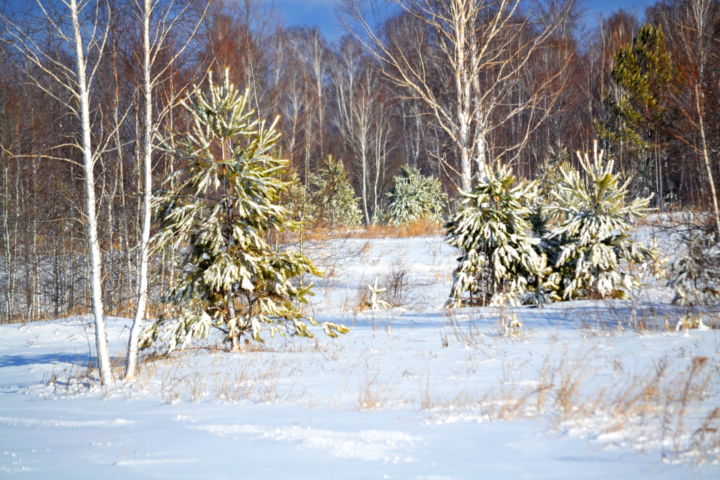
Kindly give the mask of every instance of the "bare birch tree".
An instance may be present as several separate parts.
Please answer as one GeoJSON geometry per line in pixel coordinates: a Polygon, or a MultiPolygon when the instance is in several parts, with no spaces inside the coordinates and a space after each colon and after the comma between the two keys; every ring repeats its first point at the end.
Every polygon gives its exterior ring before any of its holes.
{"type": "Polygon", "coordinates": [[[378,212],[379,188],[385,160],[389,152],[389,121],[390,115],[383,95],[383,88],[376,66],[372,65],[372,59],[364,55],[360,44],[346,37],[342,43],[338,53],[331,65],[331,76],[335,89],[335,113],[333,121],[345,143],[359,164],[360,187],[363,213],[366,225],[372,223],[378,212]]]}
{"type": "Polygon", "coordinates": [[[451,138],[459,158],[460,187],[466,191],[470,188],[473,172],[482,170],[488,160],[490,137],[494,130],[506,124],[511,118],[523,114],[530,116],[512,146],[503,148],[505,152],[516,151],[526,143],[530,135],[550,113],[548,109],[553,93],[547,89],[562,73],[562,68],[521,97],[513,97],[519,76],[536,53],[543,48],[567,15],[573,3],[569,0],[556,9],[554,17],[542,23],[533,23],[521,9],[520,0],[392,0],[402,11],[406,18],[423,26],[423,36],[414,40],[391,35],[382,36],[374,30],[359,3],[354,0],[345,0],[346,11],[356,23],[354,33],[385,66],[384,72],[391,81],[406,92],[407,97],[419,100],[434,118],[436,123],[451,138]]]}
{"type": "Polygon", "coordinates": [[[302,120],[301,126],[303,141],[303,180],[306,186],[312,169],[324,155],[325,149],[325,130],[327,102],[325,98],[327,92],[328,64],[328,50],[317,30],[295,27],[285,32],[284,45],[291,50],[291,55],[296,71],[286,71],[286,75],[294,77],[293,79],[286,79],[289,88],[302,89],[304,96],[304,103],[301,118],[296,115],[300,110],[295,110],[295,116],[291,121],[302,120]]]}
{"type": "Polygon", "coordinates": [[[49,96],[63,103],[79,123],[81,140],[74,144],[82,153],[82,166],[85,195],[86,238],[89,254],[88,260],[91,279],[92,310],[95,324],[95,339],[100,380],[105,385],[113,383],[108,350],[102,291],[102,259],[98,237],[94,167],[99,155],[93,144],[90,111],[90,92],[94,77],[103,54],[108,34],[107,24],[111,13],[108,4],[100,0],[61,0],[57,2],[46,2],[35,0],[51,33],[67,48],[73,59],[73,66],[68,66],[52,52],[44,49],[19,25],[9,18],[3,18],[14,46],[23,54],[28,63],[43,73],[47,80],[33,76],[29,80],[49,96]],[[60,85],[68,95],[61,97],[48,87],[47,81],[60,85]],[[90,18],[87,24],[80,19],[86,16],[90,18]]]}
{"type": "MultiPolygon", "coordinates": [[[[179,5],[174,1],[167,2],[164,6],[160,0],[143,0],[142,6],[135,0],[142,26],[142,106],[143,112],[141,141],[143,186],[142,190],[142,230],[140,242],[140,256],[138,280],[138,298],[135,316],[128,343],[128,350],[125,376],[127,380],[134,377],[137,367],[138,347],[142,324],[146,314],[148,295],[148,277],[149,247],[152,219],[151,209],[152,201],[152,159],[154,147],[155,123],[153,116],[153,90],[162,80],[164,75],[182,54],[199,27],[207,10],[208,2],[184,43],[159,67],[158,57],[168,38],[185,16],[191,5],[191,1],[179,5]]],[[[172,108],[175,102],[173,98],[168,108],[172,108]]],[[[158,117],[168,112],[166,108],[158,117]]]]}

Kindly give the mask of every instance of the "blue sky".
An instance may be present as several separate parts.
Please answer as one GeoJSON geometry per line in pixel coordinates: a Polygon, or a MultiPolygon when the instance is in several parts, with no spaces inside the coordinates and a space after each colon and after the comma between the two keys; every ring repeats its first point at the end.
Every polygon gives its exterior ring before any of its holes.
{"type": "Polygon", "coordinates": [[[276,10],[283,18],[284,24],[288,26],[317,26],[326,35],[332,38],[335,38],[342,34],[342,28],[336,18],[335,9],[342,2],[339,0],[266,0],[268,3],[273,2],[276,10]]]}
{"type": "Polygon", "coordinates": [[[601,16],[608,16],[618,10],[623,9],[631,13],[637,14],[641,18],[643,15],[646,7],[656,4],[658,0],[607,0],[603,1],[591,0],[586,0],[581,2],[581,6],[585,8],[586,12],[585,16],[588,22],[594,22],[601,16]]]}
{"type": "MultiPolygon", "coordinates": [[[[274,5],[275,10],[281,17],[285,26],[316,26],[330,39],[337,39],[344,32],[336,17],[335,10],[342,0],[260,0],[269,5],[274,5]]],[[[588,25],[594,25],[601,15],[607,17],[613,12],[621,8],[641,16],[647,6],[654,4],[657,0],[578,0],[585,10],[585,20],[588,25]]],[[[35,4],[34,0],[10,0],[10,8],[19,8],[24,5],[35,4]]]]}
{"type": "MultiPolygon", "coordinates": [[[[276,10],[283,18],[285,25],[290,26],[317,26],[328,37],[334,39],[342,34],[342,28],[336,18],[335,12],[336,6],[340,4],[341,0],[265,0],[274,3],[276,10]]],[[[596,23],[600,16],[608,16],[621,8],[641,16],[647,6],[654,4],[657,0],[580,0],[585,10],[585,20],[588,25],[596,23]]]]}

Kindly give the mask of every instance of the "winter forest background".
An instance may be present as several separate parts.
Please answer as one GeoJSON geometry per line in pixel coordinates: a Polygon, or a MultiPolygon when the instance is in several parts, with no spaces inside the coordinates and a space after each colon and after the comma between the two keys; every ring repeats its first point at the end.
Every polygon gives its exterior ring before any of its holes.
{"type": "MultiPolygon", "coordinates": [[[[480,163],[500,158],[522,178],[536,178],[547,161],[575,161],[574,150],[591,151],[594,138],[611,155],[623,177],[632,177],[631,196],[652,196],[651,206],[661,211],[712,208],[720,137],[719,54],[720,4],[711,0],[662,1],[646,9],[644,22],[657,28],[663,38],[653,46],[632,44],[642,26],[639,18],[620,10],[590,28],[579,21],[583,5],[557,1],[504,6],[503,14],[493,17],[501,2],[472,2],[476,23],[493,18],[499,31],[477,30],[463,64],[454,64],[446,48],[454,40],[442,34],[454,31],[450,22],[420,11],[433,8],[434,2],[400,2],[401,6],[379,11],[349,2],[337,10],[351,32],[332,42],[312,28],[284,28],[266,1],[156,1],[149,22],[151,56],[151,114],[147,118],[144,101],[142,7],[130,1],[81,2],[79,19],[88,67],[89,133],[92,141],[98,236],[103,268],[103,300],[108,312],[127,312],[135,306],[143,233],[143,161],[146,123],[150,123],[153,190],[177,167],[177,160],[165,154],[159,140],[183,130],[191,119],[178,103],[193,84],[207,82],[207,71],[228,68],[231,82],[251,92],[252,107],[266,120],[279,116],[280,150],[290,161],[297,181],[311,190],[312,175],[332,157],[343,164],[360,207],[362,224],[382,223],[394,177],[407,165],[439,180],[452,204],[480,163]],[[635,48],[639,60],[623,63],[635,48]]],[[[91,298],[84,227],[87,217],[80,122],[76,95],[72,44],[57,34],[70,32],[70,11],[59,1],[29,2],[2,2],[3,32],[1,44],[0,135],[2,170],[0,177],[3,294],[1,311],[5,322],[88,311],[91,298]]],[[[172,279],[171,269],[159,257],[151,263],[151,286],[163,289],[172,279]]]]}

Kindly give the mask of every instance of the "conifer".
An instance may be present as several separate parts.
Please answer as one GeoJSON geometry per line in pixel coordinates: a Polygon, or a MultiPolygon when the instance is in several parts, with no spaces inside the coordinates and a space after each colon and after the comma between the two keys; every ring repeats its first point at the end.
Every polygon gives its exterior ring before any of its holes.
{"type": "Polygon", "coordinates": [[[461,192],[462,198],[460,209],[447,225],[447,242],[452,246],[459,248],[462,254],[458,259],[459,264],[453,275],[453,283],[448,305],[455,307],[462,305],[517,304],[528,300],[539,278],[546,273],[545,257],[537,251],[537,239],[533,237],[529,220],[532,205],[537,195],[536,182],[518,181],[509,167],[498,164],[494,167],[488,167],[477,179],[475,186],[471,192],[461,192]]]}
{"type": "MultiPolygon", "coordinates": [[[[311,261],[302,254],[283,248],[273,248],[268,242],[268,236],[290,230],[298,226],[290,218],[290,212],[279,204],[279,198],[289,187],[282,179],[288,162],[278,157],[275,146],[279,136],[274,123],[267,125],[248,106],[248,93],[242,94],[230,83],[226,72],[224,83],[217,85],[211,79],[208,93],[196,88],[183,103],[193,118],[192,127],[169,153],[175,156],[183,167],[174,173],[176,189],[161,198],[158,206],[161,228],[154,240],[156,248],[176,248],[183,257],[180,279],[164,297],[178,309],[178,317],[157,321],[145,335],[146,342],[166,332],[169,350],[207,336],[211,328],[220,329],[233,350],[237,350],[243,337],[261,341],[264,329],[273,334],[290,334],[311,337],[310,324],[299,305],[310,293],[310,285],[304,285],[298,280],[305,274],[318,274],[311,261]]],[[[346,331],[343,326],[327,323],[322,326],[327,334],[333,336],[346,331]]]]}
{"type": "Polygon", "coordinates": [[[416,168],[406,165],[394,179],[394,184],[388,195],[388,204],[386,214],[388,223],[392,225],[401,225],[420,220],[425,220],[436,223],[442,221],[447,204],[447,195],[443,192],[439,180],[433,177],[424,175],[416,168]]]}
{"type": "Polygon", "coordinates": [[[631,264],[639,264],[652,260],[655,254],[653,250],[634,240],[631,235],[635,221],[643,216],[649,203],[650,198],[638,198],[628,201],[628,185],[631,179],[621,182],[619,174],[614,172],[614,161],[604,159],[604,152],[599,150],[595,141],[592,160],[588,153],[576,153],[583,173],[570,166],[562,171],[562,180],[554,186],[548,209],[550,214],[556,216],[557,222],[547,238],[556,242],[556,256],[551,257],[555,271],[561,276],[560,286],[563,299],[608,297],[623,298],[628,291],[636,286],[636,280],[629,268],[631,264]]]}
{"type": "Polygon", "coordinates": [[[331,228],[357,226],[362,222],[362,213],[359,206],[358,199],[348,179],[346,171],[342,161],[334,160],[332,156],[328,156],[325,163],[317,173],[313,174],[310,181],[314,211],[316,215],[316,220],[323,226],[331,228]]]}

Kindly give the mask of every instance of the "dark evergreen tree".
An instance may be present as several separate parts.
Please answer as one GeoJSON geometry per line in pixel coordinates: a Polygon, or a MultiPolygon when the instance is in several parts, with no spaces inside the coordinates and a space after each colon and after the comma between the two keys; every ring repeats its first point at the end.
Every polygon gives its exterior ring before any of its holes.
{"type": "Polygon", "coordinates": [[[663,184],[667,180],[661,177],[664,158],[662,147],[667,135],[661,132],[669,120],[668,100],[673,91],[676,74],[665,40],[662,29],[647,24],[642,26],[632,43],[618,50],[614,58],[611,75],[616,88],[605,97],[606,118],[596,123],[600,137],[610,146],[622,149],[625,157],[631,160],[634,175],[638,181],[637,189],[646,195],[653,191],[658,196],[657,201],[663,201],[663,184]]]}

